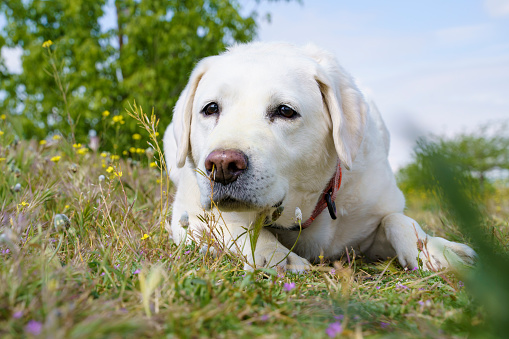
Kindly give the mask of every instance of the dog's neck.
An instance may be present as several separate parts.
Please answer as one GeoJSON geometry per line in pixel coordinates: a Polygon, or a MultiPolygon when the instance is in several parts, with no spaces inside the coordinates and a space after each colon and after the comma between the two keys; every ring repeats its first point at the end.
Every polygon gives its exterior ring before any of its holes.
{"type": "Polygon", "coordinates": [[[280,206],[273,211],[271,216],[268,216],[265,223],[267,227],[275,229],[291,231],[297,231],[309,227],[316,218],[327,208],[330,216],[333,220],[337,218],[336,213],[335,199],[336,199],[339,188],[340,189],[342,181],[342,168],[340,162],[338,161],[336,171],[320,195],[319,199],[315,206],[311,215],[308,219],[303,222],[298,220],[290,226],[283,226],[276,221],[282,213],[283,210],[280,206]]]}

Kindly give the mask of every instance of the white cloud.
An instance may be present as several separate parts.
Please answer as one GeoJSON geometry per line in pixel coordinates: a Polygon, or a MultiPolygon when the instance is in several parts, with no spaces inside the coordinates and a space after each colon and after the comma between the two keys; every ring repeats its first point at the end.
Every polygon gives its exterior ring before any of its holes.
{"type": "Polygon", "coordinates": [[[18,74],[22,73],[22,66],[21,57],[23,52],[22,48],[18,47],[12,48],[8,48],[4,46],[1,50],[1,55],[4,60],[5,60],[5,64],[9,72],[13,73],[18,74]]]}
{"type": "Polygon", "coordinates": [[[484,0],[484,7],[488,14],[494,17],[501,17],[509,15],[509,1],[507,0],[484,0]]]}

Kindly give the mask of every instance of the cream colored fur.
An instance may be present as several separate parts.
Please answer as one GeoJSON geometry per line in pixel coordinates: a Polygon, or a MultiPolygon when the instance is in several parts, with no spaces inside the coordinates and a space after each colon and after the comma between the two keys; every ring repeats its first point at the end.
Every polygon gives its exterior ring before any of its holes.
{"type": "Polygon", "coordinates": [[[332,55],[314,46],[299,47],[277,43],[253,43],[233,47],[222,55],[206,58],[198,63],[176,105],[172,122],[164,135],[164,148],[171,179],[177,187],[170,226],[173,238],[178,243],[211,231],[220,237],[228,247],[244,256],[248,262],[245,267],[276,265],[295,271],[305,270],[321,256],[335,260],[352,248],[372,259],[385,259],[396,255],[403,266],[416,268],[419,255],[426,269],[448,268],[458,257],[470,262],[476,253],[467,246],[427,235],[415,221],[403,215],[404,198],[396,183],[387,159],[389,148],[389,133],[376,107],[367,101],[349,74],[342,69],[332,55]],[[245,187],[239,188],[252,206],[241,210],[229,209],[219,212],[210,208],[210,181],[197,171],[205,171],[204,162],[208,154],[217,149],[233,149],[243,151],[250,159],[245,187]],[[302,211],[304,222],[311,214],[325,187],[335,172],[338,158],[343,168],[343,182],[336,199],[338,219],[333,221],[325,209],[302,234],[292,253],[285,257],[296,240],[298,232],[286,230],[296,223],[294,211],[298,206],[302,211]],[[253,257],[245,230],[261,215],[271,216],[275,204],[281,202],[285,210],[276,222],[281,229],[263,228],[260,234],[253,257]],[[268,111],[282,104],[290,106],[301,115],[295,119],[270,119],[268,111]],[[222,110],[218,116],[205,116],[200,112],[209,102],[217,102],[222,110]],[[211,229],[197,217],[211,212],[219,222],[211,229]],[[189,229],[183,228],[180,218],[187,213],[189,217],[189,229]],[[417,240],[427,243],[427,251],[419,254],[417,240]]]}

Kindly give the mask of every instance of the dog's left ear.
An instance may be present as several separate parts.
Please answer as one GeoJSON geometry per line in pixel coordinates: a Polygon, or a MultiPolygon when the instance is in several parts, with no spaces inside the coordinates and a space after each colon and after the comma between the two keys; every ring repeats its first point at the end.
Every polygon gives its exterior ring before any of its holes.
{"type": "Polygon", "coordinates": [[[364,97],[356,85],[352,77],[341,68],[333,55],[329,53],[312,46],[307,46],[306,51],[318,64],[315,74],[315,78],[320,88],[324,102],[324,104],[330,115],[332,126],[333,139],[337,153],[343,167],[350,169],[360,148],[363,139],[366,122],[368,106],[364,97]]]}
{"type": "Polygon", "coordinates": [[[176,140],[177,148],[177,167],[180,168],[184,166],[188,154],[190,150],[190,135],[193,104],[196,90],[201,79],[209,67],[214,55],[201,60],[196,66],[192,72],[188,83],[182,92],[175,106],[173,114],[174,135],[176,140]]]}

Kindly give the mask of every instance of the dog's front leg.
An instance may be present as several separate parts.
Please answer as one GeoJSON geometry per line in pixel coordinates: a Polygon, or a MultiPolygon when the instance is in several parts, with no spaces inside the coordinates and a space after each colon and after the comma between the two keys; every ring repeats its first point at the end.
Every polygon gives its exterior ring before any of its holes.
{"type": "MultiPolygon", "coordinates": [[[[278,268],[296,273],[303,272],[310,269],[311,264],[305,259],[292,252],[280,243],[272,233],[265,229],[262,229],[257,240],[254,252],[251,247],[247,245],[248,253],[244,250],[244,254],[247,260],[245,264],[245,270],[252,270],[258,267],[263,267],[278,268]]],[[[249,238],[247,240],[249,245],[250,243],[249,238]]]]}
{"type": "Polygon", "coordinates": [[[434,237],[430,236],[424,232],[416,221],[400,213],[395,213],[387,215],[383,218],[376,234],[374,242],[368,252],[368,256],[373,258],[385,259],[396,254],[401,265],[412,269],[419,266],[419,260],[421,261],[423,269],[437,271],[446,268],[467,264],[471,264],[475,261],[476,253],[469,246],[454,242],[449,241],[440,237],[434,237]]]}
{"type": "Polygon", "coordinates": [[[287,270],[296,273],[310,269],[311,265],[307,260],[297,255],[281,244],[271,232],[262,227],[256,239],[254,234],[253,225],[247,230],[239,220],[226,220],[226,226],[223,225],[217,226],[213,232],[215,239],[222,239],[224,247],[228,248],[232,252],[241,255],[245,263],[244,270],[254,270],[255,268],[266,267],[287,270]]]}

